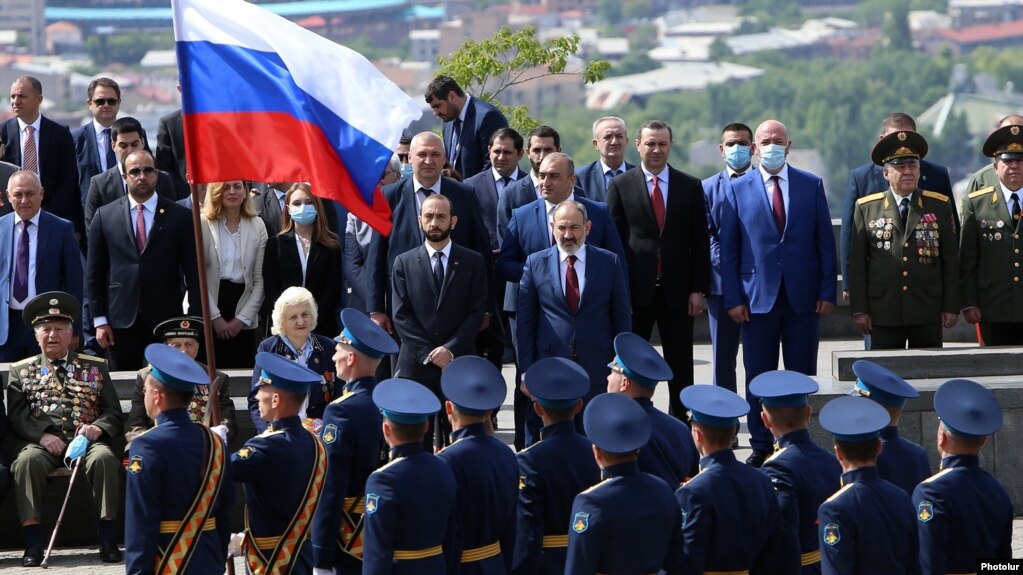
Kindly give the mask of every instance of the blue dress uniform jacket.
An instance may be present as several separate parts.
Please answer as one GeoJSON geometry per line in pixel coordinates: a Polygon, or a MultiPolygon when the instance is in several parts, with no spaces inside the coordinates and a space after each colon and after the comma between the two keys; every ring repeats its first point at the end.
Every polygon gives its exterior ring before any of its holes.
{"type": "Polygon", "coordinates": [[[997,480],[979,466],[979,458],[975,455],[951,455],[942,460],[942,470],[916,487],[912,500],[917,514],[917,525],[920,542],[920,561],[922,574],[973,573],[979,559],[1008,559],[1012,557],[1011,541],[1013,514],[1013,506],[1005,490],[997,480]]]}
{"type": "Polygon", "coordinates": [[[687,478],[695,476],[697,472],[700,458],[688,426],[681,421],[657,409],[649,398],[636,398],[637,403],[642,407],[650,419],[651,425],[651,438],[640,452],[638,460],[640,470],[663,479],[672,490],[679,488],[687,478]]]}
{"type": "Polygon", "coordinates": [[[451,467],[457,483],[456,513],[452,520],[454,524],[446,551],[451,573],[488,575],[508,573],[514,552],[518,468],[514,454],[504,443],[487,433],[483,423],[469,425],[452,433],[453,443],[437,455],[451,467]]]}
{"type": "Polygon", "coordinates": [[[366,509],[364,535],[363,575],[438,575],[446,572],[447,564],[442,546],[455,510],[456,484],[451,468],[438,458],[424,451],[422,442],[418,441],[391,449],[392,461],[372,474],[366,485],[366,509]]]}
{"type": "Polygon", "coordinates": [[[915,488],[919,483],[929,477],[931,473],[926,451],[919,445],[899,436],[898,427],[890,426],[881,430],[880,434],[883,448],[881,453],[877,458],[876,466],[881,478],[894,484],[905,491],[907,495],[912,496],[915,488]]]}
{"type": "Polygon", "coordinates": [[[914,575],[920,573],[918,536],[911,502],[902,490],[881,478],[876,467],[870,466],[847,472],[842,475],[843,487],[820,506],[818,513],[818,529],[822,560],[822,574],[827,575],[914,575]]]}
{"type": "Polygon", "coordinates": [[[660,480],[649,474],[641,472],[636,461],[606,467],[603,471],[604,481],[576,496],[571,511],[568,548],[565,575],[593,575],[597,573],[636,574],[660,573],[662,568],[667,575],[683,573],[682,543],[681,530],[682,516],[672,497],[671,490],[660,480]]]}
{"type": "MultiPolygon", "coordinates": [[[[306,418],[322,418],[326,405],[341,394],[341,385],[335,380],[334,373],[335,365],[332,358],[335,347],[334,341],[327,337],[311,332],[308,337],[312,340],[313,350],[306,365],[312,371],[323,376],[321,383],[311,387],[308,396],[308,404],[306,410],[306,418]]],[[[258,369],[253,371],[252,379],[248,396],[248,406],[257,435],[265,430],[268,423],[259,416],[258,400],[256,399],[257,385],[260,374],[258,369]]],[[[256,352],[270,352],[295,361],[295,354],[283,340],[281,335],[275,335],[260,342],[256,352]]]]}
{"type": "Polygon", "coordinates": [[[363,507],[366,483],[370,475],[380,462],[383,440],[381,429],[382,416],[372,400],[372,391],[377,381],[372,376],[348,382],[341,397],[328,405],[324,411],[322,437],[328,460],[328,474],[313,521],[312,539],[314,566],[325,569],[336,567],[340,573],[359,572],[361,565],[360,561],[338,549],[338,537],[347,513],[354,524],[350,526],[355,530],[363,513],[356,510],[363,507]]]}
{"type": "MultiPolygon", "coordinates": [[[[272,552],[276,544],[261,547],[261,538],[277,538],[287,531],[296,513],[305,502],[303,497],[314,468],[317,438],[306,430],[297,416],[274,420],[266,432],[247,441],[241,449],[230,456],[232,480],[244,483],[244,495],[249,529],[265,556],[272,552]]],[[[306,539],[293,560],[290,575],[306,575],[312,572],[312,551],[310,542],[306,539]]]]}
{"type": "MultiPolygon", "coordinates": [[[[161,521],[180,521],[196,498],[202,483],[202,471],[208,456],[205,451],[203,434],[208,432],[191,421],[186,409],[172,409],[157,416],[155,427],[134,439],[129,452],[129,466],[126,483],[125,562],[127,575],[148,575],[154,573],[157,552],[165,553],[171,534],[161,533],[161,521]],[[137,472],[131,467],[138,462],[137,472]]],[[[231,481],[229,465],[225,465],[219,496],[215,501],[211,519],[216,518],[217,529],[198,533],[192,557],[183,574],[209,575],[223,573],[225,569],[227,545],[230,534],[231,481]]]]}
{"type": "Polygon", "coordinates": [[[806,429],[799,429],[778,437],[777,444],[778,450],[760,468],[770,479],[774,487],[783,524],[797,534],[801,556],[802,575],[816,575],[821,572],[820,563],[819,541],[817,529],[817,511],[820,505],[840,488],[841,467],[835,456],[814,443],[806,429]]]}
{"type": "Polygon", "coordinates": [[[788,538],[781,522],[778,504],[770,481],[757,470],[737,461],[732,450],[724,449],[700,458],[700,473],[674,493],[682,514],[681,519],[685,567],[682,572],[695,575],[717,571],[748,571],[752,574],[787,574],[799,572],[794,540],[788,538]]]}
{"type": "Polygon", "coordinates": [[[511,571],[513,575],[562,575],[565,571],[567,543],[567,528],[570,524],[572,504],[577,494],[600,482],[600,471],[594,459],[591,442],[577,432],[573,420],[552,423],[540,430],[541,441],[518,453],[519,487],[515,549],[511,571]]]}

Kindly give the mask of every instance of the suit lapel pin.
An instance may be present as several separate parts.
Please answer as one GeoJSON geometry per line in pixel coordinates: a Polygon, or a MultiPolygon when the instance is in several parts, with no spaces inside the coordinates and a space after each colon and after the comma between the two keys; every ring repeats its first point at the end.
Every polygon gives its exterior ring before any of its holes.
{"type": "Polygon", "coordinates": [[[165,214],[165,209],[161,208],[160,210],[159,208],[159,213],[163,214],[164,212],[165,214]]]}

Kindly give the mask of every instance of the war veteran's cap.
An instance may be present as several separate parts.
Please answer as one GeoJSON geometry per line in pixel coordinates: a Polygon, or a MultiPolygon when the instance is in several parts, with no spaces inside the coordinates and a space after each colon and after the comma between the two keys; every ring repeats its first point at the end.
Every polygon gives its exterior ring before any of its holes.
{"type": "Polygon", "coordinates": [[[624,454],[634,452],[647,444],[651,435],[651,424],[648,416],[640,405],[633,399],[623,394],[605,393],[597,396],[591,400],[584,411],[583,422],[587,437],[602,451],[613,454],[624,454]]]}
{"type": "Polygon", "coordinates": [[[851,366],[858,379],[849,395],[861,395],[885,405],[897,408],[903,407],[907,399],[919,398],[919,393],[902,378],[887,368],[867,360],[858,360],[851,366]]]}
{"type": "Polygon", "coordinates": [[[958,435],[981,437],[991,435],[999,430],[1003,422],[1003,413],[997,399],[990,391],[974,381],[962,379],[954,379],[946,382],[939,387],[934,396],[935,411],[947,429],[958,435]]]}
{"type": "Polygon", "coordinates": [[[1015,125],[1009,126],[1004,126],[996,130],[988,137],[983,146],[983,154],[988,157],[994,157],[1002,160],[1023,159],[1023,126],[1015,125]]]}
{"type": "Polygon", "coordinates": [[[557,357],[542,358],[534,363],[525,374],[524,382],[527,389],[535,401],[547,409],[568,409],[574,407],[590,390],[589,376],[581,366],[569,359],[557,357]]]}
{"type": "Polygon", "coordinates": [[[715,427],[735,427],[738,423],[738,418],[746,414],[750,410],[747,401],[731,391],[724,388],[712,385],[693,385],[683,389],[680,395],[680,400],[690,412],[693,421],[702,424],[715,427]]]}
{"type": "Polygon", "coordinates": [[[290,392],[304,395],[309,393],[310,386],[321,382],[321,376],[301,364],[270,352],[258,352],[255,359],[255,368],[262,371],[256,383],[256,387],[268,385],[290,392]]]}
{"type": "Polygon", "coordinates": [[[162,322],[155,327],[153,332],[155,336],[165,341],[174,338],[189,338],[197,340],[202,340],[204,326],[201,318],[193,317],[175,317],[162,322]]]}
{"type": "Polygon", "coordinates": [[[914,131],[896,131],[878,141],[874,147],[871,156],[873,163],[883,166],[888,163],[897,164],[909,161],[918,161],[926,156],[929,147],[923,136],[914,131]]]}
{"type": "Polygon", "coordinates": [[[441,409],[441,404],[435,394],[424,386],[414,381],[401,378],[391,378],[378,383],[373,389],[372,396],[375,405],[382,411],[383,417],[396,423],[414,425],[424,423],[441,409]]]}
{"type": "Polygon", "coordinates": [[[647,340],[631,332],[623,332],[614,338],[615,360],[608,366],[614,369],[619,368],[624,375],[641,386],[648,388],[655,388],[660,381],[670,380],[673,376],[673,372],[665,360],[647,340]]]}
{"type": "Polygon", "coordinates": [[[802,406],[808,404],[808,395],[815,393],[819,390],[819,386],[813,378],[798,372],[782,370],[775,370],[762,373],[753,379],[748,388],[749,392],[760,398],[763,404],[768,407],[785,407],[802,406]]]}
{"type": "Polygon", "coordinates": [[[398,353],[399,349],[397,344],[392,337],[388,334],[365,314],[352,308],[346,308],[339,314],[344,329],[333,341],[351,346],[361,353],[373,359],[380,359],[385,355],[398,353]]]}
{"type": "Polygon", "coordinates": [[[38,295],[27,302],[22,314],[23,321],[28,325],[32,326],[39,322],[60,319],[75,322],[79,319],[81,311],[81,303],[69,293],[57,291],[52,291],[38,295]]]}
{"type": "Polygon", "coordinates": [[[877,403],[857,397],[839,397],[828,402],[822,409],[819,416],[820,423],[822,427],[833,434],[836,441],[854,443],[865,442],[878,438],[880,430],[888,426],[890,422],[890,414],[877,403]]]}
{"type": "Polygon", "coordinates": [[[171,388],[191,393],[195,392],[197,386],[209,385],[208,375],[198,363],[185,354],[167,345],[157,343],[148,345],[145,350],[144,354],[150,368],[150,374],[164,385],[171,388]]]}
{"type": "Polygon", "coordinates": [[[441,377],[441,388],[444,396],[454,404],[461,412],[471,415],[481,415],[488,411],[499,409],[507,394],[507,387],[501,373],[490,361],[478,356],[464,356],[453,359],[444,370],[441,377]]]}

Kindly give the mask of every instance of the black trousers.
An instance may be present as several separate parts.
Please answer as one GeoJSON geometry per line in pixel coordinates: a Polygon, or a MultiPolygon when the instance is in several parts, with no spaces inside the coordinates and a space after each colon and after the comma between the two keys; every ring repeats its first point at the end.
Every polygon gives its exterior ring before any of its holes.
{"type": "Polygon", "coordinates": [[[663,355],[674,375],[673,379],[668,381],[669,395],[669,414],[681,420],[686,420],[685,409],[678,396],[683,388],[693,385],[693,319],[688,313],[688,294],[678,294],[673,306],[669,305],[664,289],[660,286],[655,289],[654,296],[646,306],[633,308],[632,320],[634,333],[648,340],[652,336],[653,325],[657,325],[663,350],[663,355]]]}
{"type": "Polygon", "coordinates": [[[942,347],[942,326],[937,322],[933,324],[902,326],[873,326],[871,332],[871,350],[890,349],[905,349],[934,348],[942,347]]]}
{"type": "Polygon", "coordinates": [[[152,332],[139,315],[130,327],[121,329],[113,328],[114,345],[107,349],[109,371],[135,371],[142,368],[146,364],[144,353],[146,346],[157,341],[152,332]]]}
{"type": "MultiPolygon", "coordinates": [[[[254,364],[254,356],[256,352],[255,329],[243,329],[233,338],[225,340],[217,338],[214,333],[214,350],[216,357],[216,368],[221,369],[237,369],[249,367],[254,364]]],[[[235,317],[238,303],[244,291],[244,284],[220,279],[217,305],[220,310],[222,319],[229,321],[235,317]]]]}
{"type": "Polygon", "coordinates": [[[1023,323],[997,322],[986,322],[989,327],[989,335],[985,340],[985,345],[996,346],[1016,346],[1023,345],[1023,323]]]}

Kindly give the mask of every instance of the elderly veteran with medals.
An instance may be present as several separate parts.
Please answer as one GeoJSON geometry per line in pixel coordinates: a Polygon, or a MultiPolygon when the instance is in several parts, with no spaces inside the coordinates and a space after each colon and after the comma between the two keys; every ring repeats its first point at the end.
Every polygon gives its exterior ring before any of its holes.
{"type": "MultiPolygon", "coordinates": [[[[226,436],[225,440],[229,445],[236,434],[236,426],[233,402],[230,397],[228,376],[217,370],[214,385],[219,396],[220,422],[212,422],[213,410],[209,402],[211,390],[206,386],[198,387],[189,405],[188,412],[192,421],[224,429],[226,436]]],[[[164,343],[185,354],[192,359],[196,358],[202,341],[204,325],[200,318],[192,317],[175,317],[160,323],[154,330],[154,335],[164,343]]],[[[129,451],[132,440],[137,436],[153,427],[153,420],[147,415],[144,400],[144,383],[151,369],[147,366],[137,372],[130,411],[127,420],[125,436],[128,442],[124,452],[129,451]]],[[[207,366],[200,363],[201,368],[208,372],[207,366]]]]}
{"type": "Polygon", "coordinates": [[[857,199],[854,214],[854,234],[849,269],[850,303],[854,324],[864,334],[871,334],[871,349],[929,348],[942,346],[942,327],[949,328],[955,324],[959,309],[959,258],[953,218],[954,211],[950,198],[940,193],[919,189],[920,161],[927,153],[928,143],[919,133],[899,130],[881,139],[873,149],[872,160],[883,167],[883,175],[891,183],[888,190],[857,199]]]}
{"type": "Polygon", "coordinates": [[[303,427],[299,412],[311,385],[320,381],[320,376],[307,368],[276,354],[261,352],[256,355],[256,368],[260,373],[257,392],[261,417],[270,423],[265,432],[251,439],[237,452],[230,456],[231,478],[244,484],[245,514],[244,554],[248,573],[256,575],[309,575],[312,571],[312,549],[309,540],[313,517],[327,474],[327,458],[323,445],[314,434],[303,427]]]}
{"type": "Polygon", "coordinates": [[[118,562],[123,557],[116,544],[115,524],[120,504],[119,484],[120,480],[119,461],[108,443],[122,433],[123,421],[119,402],[104,360],[71,352],[72,326],[79,318],[81,303],[65,292],[47,292],[37,296],[26,304],[22,319],[33,328],[42,353],[11,365],[7,397],[12,435],[13,474],[17,506],[26,548],[22,563],[26,567],[39,566],[43,558],[43,533],[39,524],[47,475],[62,465],[66,448],[76,436],[83,435],[91,443],[85,457],[85,470],[99,514],[100,557],[105,562],[118,562]]]}
{"type": "Polygon", "coordinates": [[[144,351],[150,370],[145,382],[145,404],[147,413],[155,422],[155,427],[135,438],[130,449],[126,483],[126,526],[125,547],[127,575],[145,575],[171,573],[201,575],[223,573],[230,525],[230,469],[227,464],[226,448],[216,433],[192,421],[187,410],[197,386],[207,385],[207,375],[195,361],[165,344],[150,344],[144,351]]]}

